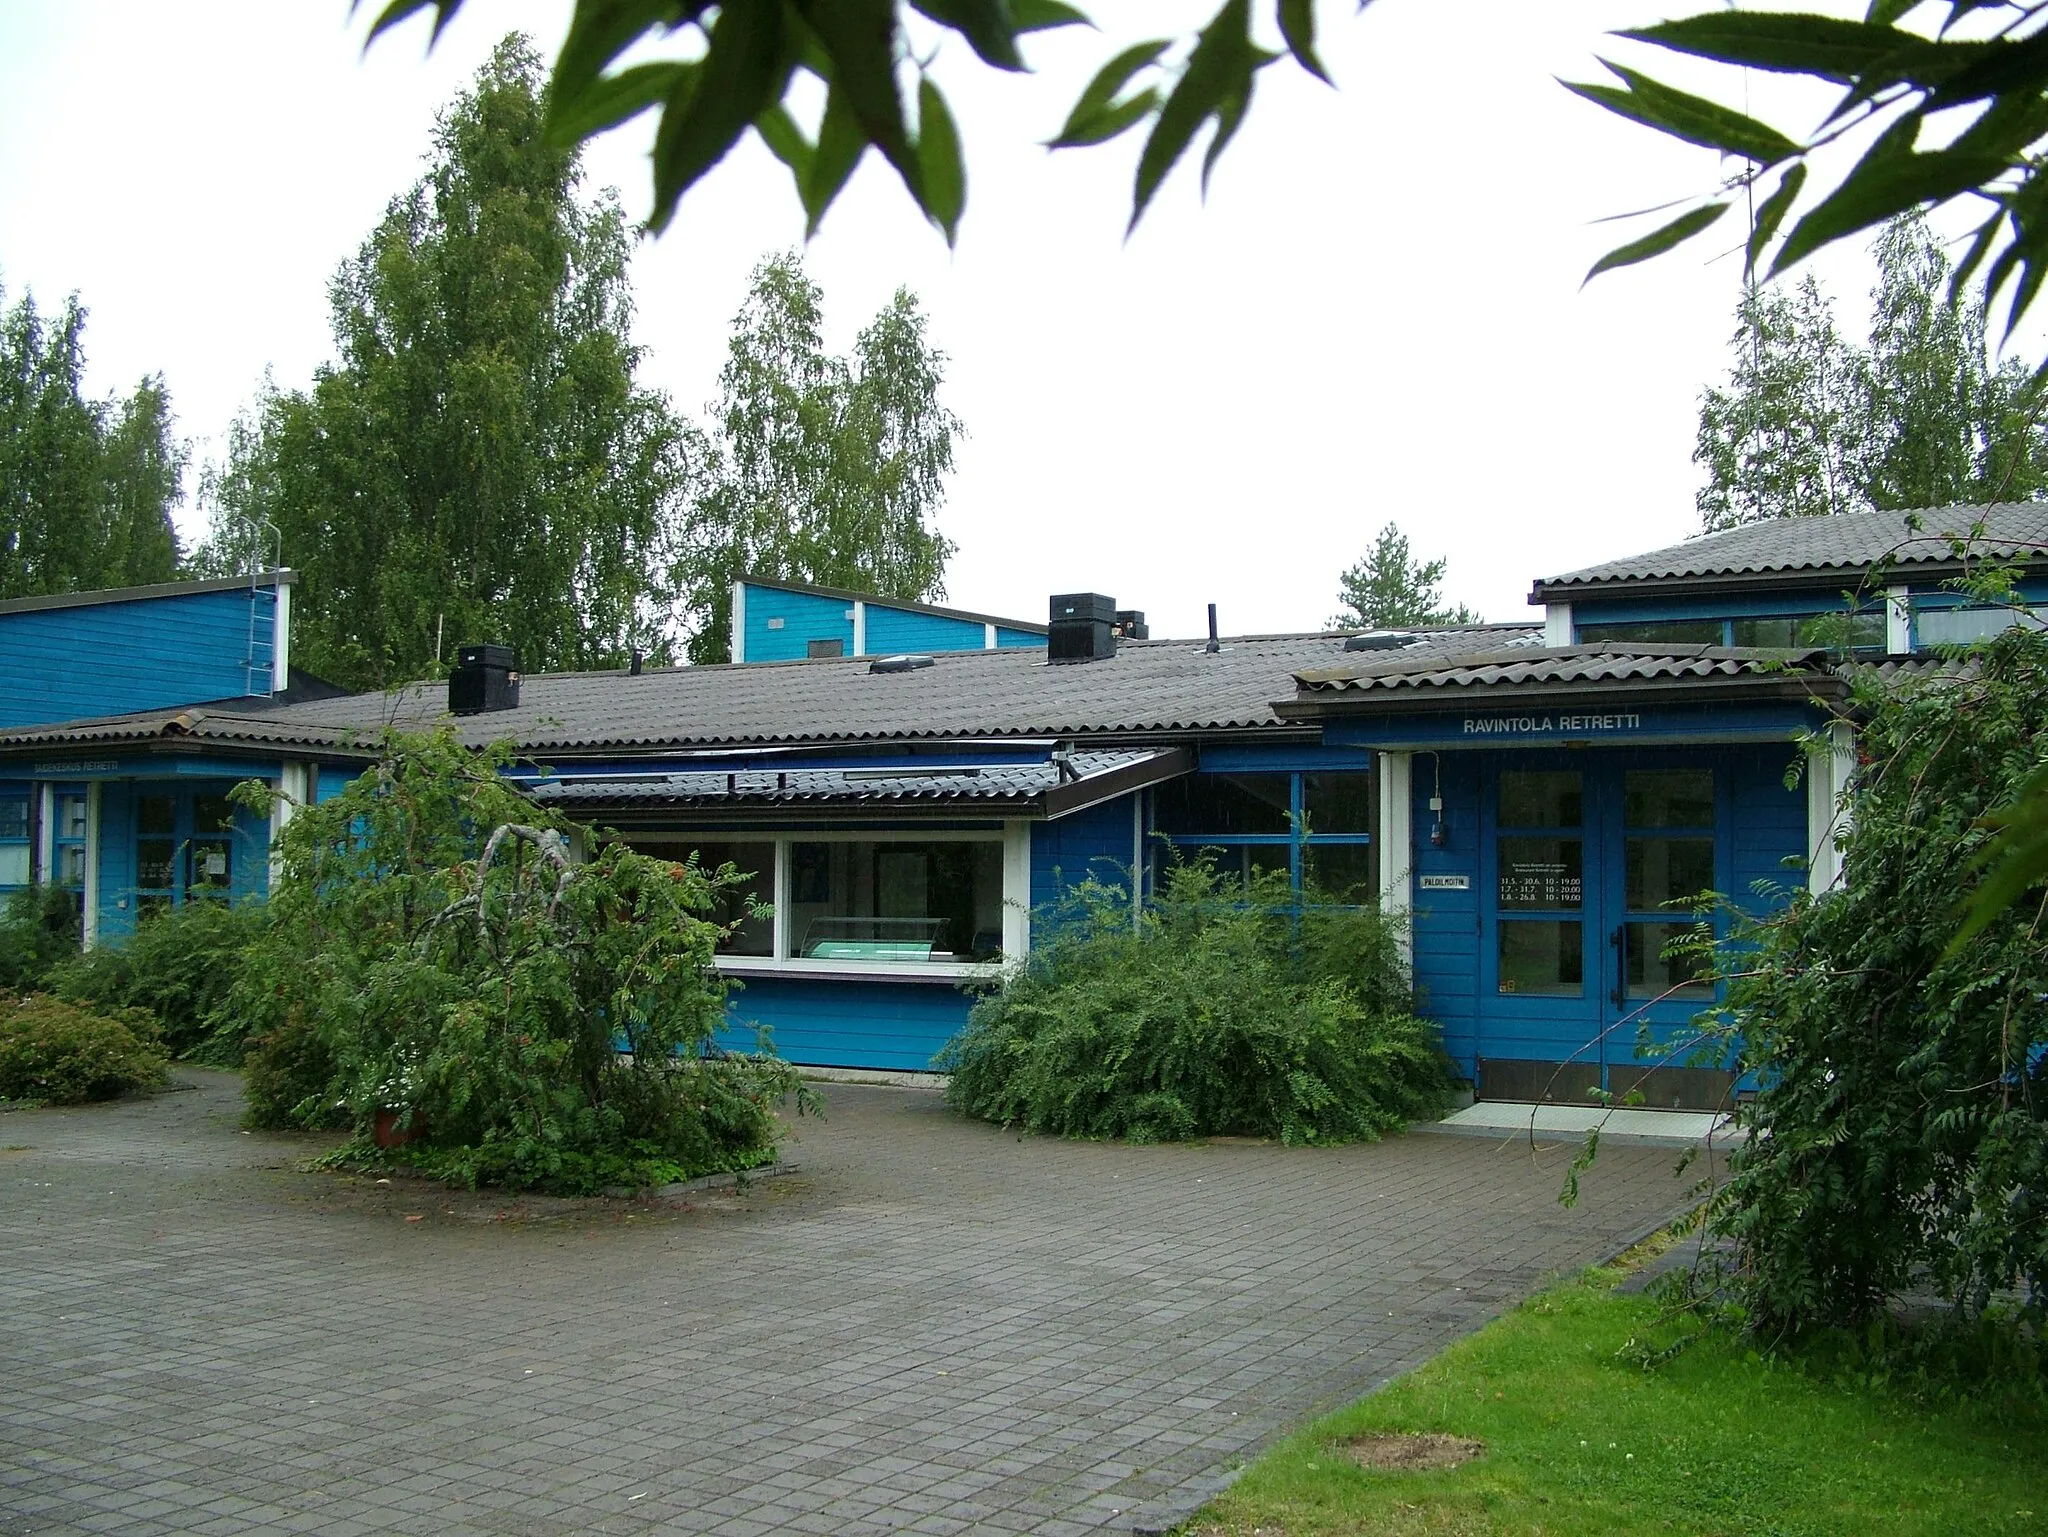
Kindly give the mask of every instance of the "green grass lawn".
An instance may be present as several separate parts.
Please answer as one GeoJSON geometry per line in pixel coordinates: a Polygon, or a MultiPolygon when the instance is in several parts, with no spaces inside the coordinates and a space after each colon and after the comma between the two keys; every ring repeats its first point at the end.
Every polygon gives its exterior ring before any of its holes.
{"type": "Polygon", "coordinates": [[[1278,1445],[1184,1531],[1245,1537],[1313,1537],[1317,1534],[1773,1534],[1976,1534],[2048,1532],[2048,1412],[2010,1403],[1915,1404],[1903,1395],[1828,1383],[1721,1338],[1705,1339],[1651,1372],[1616,1357],[1618,1349],[1654,1326],[1662,1310],[1650,1298],[1613,1292],[1617,1272],[1595,1272],[1537,1297],[1414,1373],[1278,1445]],[[1429,1472],[1365,1471],[1345,1452],[1346,1439],[1373,1431],[1444,1432],[1485,1442],[1486,1454],[1455,1469],[1429,1472]]]}

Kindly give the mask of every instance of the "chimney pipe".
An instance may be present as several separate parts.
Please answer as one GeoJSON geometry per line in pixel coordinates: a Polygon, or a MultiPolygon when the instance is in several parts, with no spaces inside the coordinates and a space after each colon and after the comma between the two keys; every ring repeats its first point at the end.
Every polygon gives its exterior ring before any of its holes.
{"type": "Polygon", "coordinates": [[[638,676],[642,674],[643,664],[643,655],[637,647],[630,651],[629,676],[638,676]]]}
{"type": "Polygon", "coordinates": [[[1220,651],[1218,631],[1217,605],[1212,602],[1207,605],[1208,625],[1208,639],[1206,651],[1212,654],[1220,651]]]}

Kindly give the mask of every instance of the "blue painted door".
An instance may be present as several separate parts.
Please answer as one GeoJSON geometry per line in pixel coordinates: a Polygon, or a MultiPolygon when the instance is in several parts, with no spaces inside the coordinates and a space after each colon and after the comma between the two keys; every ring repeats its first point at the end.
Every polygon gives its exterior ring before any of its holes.
{"type": "MultiPolygon", "coordinates": [[[[1486,765],[1482,802],[1479,1093],[1488,1097],[1583,1102],[1595,1087],[1621,1094],[1644,1083],[1647,1069],[1684,1063],[1693,1018],[1714,996],[1693,974],[1694,963],[1672,945],[1691,929],[1690,900],[1724,884],[1727,788],[1710,752],[1580,753],[1501,754],[1486,765]]],[[[1706,1092],[1712,1084],[1682,1082],[1667,1072],[1651,1086],[1663,1094],[1706,1092]]]]}

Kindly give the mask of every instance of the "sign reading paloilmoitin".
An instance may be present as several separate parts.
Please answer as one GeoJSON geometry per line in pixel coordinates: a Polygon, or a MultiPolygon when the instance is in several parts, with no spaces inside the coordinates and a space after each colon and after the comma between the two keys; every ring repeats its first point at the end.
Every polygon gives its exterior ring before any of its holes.
{"type": "Polygon", "coordinates": [[[1463,735],[1468,736],[1509,736],[1563,733],[1597,733],[1641,730],[1642,716],[1634,712],[1467,717],[1463,721],[1463,735]]]}

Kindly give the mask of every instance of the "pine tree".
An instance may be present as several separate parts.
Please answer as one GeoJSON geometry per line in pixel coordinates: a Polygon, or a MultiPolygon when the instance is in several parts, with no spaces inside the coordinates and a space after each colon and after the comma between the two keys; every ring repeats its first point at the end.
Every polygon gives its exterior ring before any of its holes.
{"type": "Polygon", "coordinates": [[[1479,623],[1478,615],[1462,605],[1446,605],[1439,590],[1447,570],[1447,556],[1425,563],[1414,558],[1408,537],[1392,522],[1382,527],[1367,554],[1341,575],[1339,601],[1345,608],[1329,621],[1332,629],[1385,629],[1427,625],[1479,623]]]}

